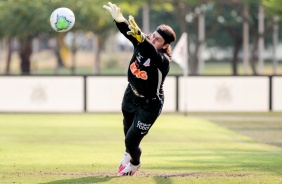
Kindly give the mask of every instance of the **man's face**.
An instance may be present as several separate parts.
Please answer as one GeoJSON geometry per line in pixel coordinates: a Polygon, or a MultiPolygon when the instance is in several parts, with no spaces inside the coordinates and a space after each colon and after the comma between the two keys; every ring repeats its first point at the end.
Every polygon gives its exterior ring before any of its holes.
{"type": "Polygon", "coordinates": [[[165,49],[166,47],[164,43],[165,43],[165,40],[163,38],[159,33],[155,31],[152,35],[151,34],[150,40],[154,46],[156,50],[165,49]]]}

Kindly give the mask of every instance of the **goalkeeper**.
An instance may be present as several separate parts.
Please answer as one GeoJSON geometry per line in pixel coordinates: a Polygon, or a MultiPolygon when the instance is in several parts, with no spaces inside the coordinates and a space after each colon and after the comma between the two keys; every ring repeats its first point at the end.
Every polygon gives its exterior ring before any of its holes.
{"type": "Polygon", "coordinates": [[[149,35],[144,34],[140,29],[132,16],[129,16],[128,22],[121,14],[120,9],[116,5],[109,2],[109,4],[102,7],[109,11],[115,21],[117,27],[124,36],[131,41],[134,47],[134,52],[129,64],[128,71],[128,85],[125,91],[122,103],[123,122],[123,126],[125,138],[125,147],[126,149],[119,167],[118,170],[118,176],[132,176],[138,170],[141,165],[140,159],[141,155],[140,143],[143,138],[148,132],[162,111],[164,100],[163,83],[169,71],[171,48],[170,43],[176,40],[176,35],[172,28],[167,25],[160,25],[153,34],[149,35]]]}

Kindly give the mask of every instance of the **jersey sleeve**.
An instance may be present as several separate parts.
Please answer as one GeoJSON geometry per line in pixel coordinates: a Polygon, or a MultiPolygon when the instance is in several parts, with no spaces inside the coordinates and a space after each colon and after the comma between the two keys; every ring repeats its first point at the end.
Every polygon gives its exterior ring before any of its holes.
{"type": "Polygon", "coordinates": [[[135,47],[138,43],[138,41],[133,37],[129,35],[127,35],[127,32],[131,30],[128,28],[128,24],[129,26],[127,19],[125,22],[121,22],[121,23],[116,22],[116,25],[119,30],[127,39],[131,41],[134,46],[135,47]]]}

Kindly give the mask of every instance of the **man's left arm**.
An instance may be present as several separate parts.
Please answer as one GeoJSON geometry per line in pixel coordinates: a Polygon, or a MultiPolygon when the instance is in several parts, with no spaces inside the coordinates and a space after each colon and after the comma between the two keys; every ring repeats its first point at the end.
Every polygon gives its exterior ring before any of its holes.
{"type": "Polygon", "coordinates": [[[132,36],[141,44],[145,47],[149,54],[152,58],[152,61],[158,66],[156,67],[160,67],[164,65],[169,65],[169,57],[165,54],[155,49],[154,45],[148,40],[147,41],[146,36],[141,30],[138,26],[133,17],[133,16],[130,15],[129,18],[129,26],[130,31],[127,32],[127,34],[132,36]]]}

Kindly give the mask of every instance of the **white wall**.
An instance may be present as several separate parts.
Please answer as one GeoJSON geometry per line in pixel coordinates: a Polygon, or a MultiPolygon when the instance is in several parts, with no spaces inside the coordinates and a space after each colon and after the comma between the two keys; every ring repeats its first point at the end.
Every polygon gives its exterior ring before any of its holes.
{"type": "MultiPolygon", "coordinates": [[[[178,103],[180,112],[205,111],[215,112],[219,111],[226,112],[234,112],[238,111],[245,112],[265,112],[269,111],[269,84],[269,77],[265,76],[257,77],[231,77],[208,76],[202,77],[192,77],[188,76],[186,83],[186,92],[185,89],[185,81],[183,77],[179,77],[179,90],[178,103]]],[[[80,76],[0,76],[0,112],[84,112],[84,77],[80,76]]],[[[86,78],[86,108],[88,112],[121,112],[121,105],[124,92],[127,85],[127,76],[90,76],[86,78]]],[[[165,103],[163,108],[163,112],[175,112],[177,108],[176,98],[177,100],[177,77],[173,76],[168,76],[164,84],[165,98],[165,103]]],[[[282,111],[282,76],[277,76],[272,78],[272,107],[273,111],[282,111]]]]}
{"type": "Polygon", "coordinates": [[[163,112],[175,112],[176,110],[176,95],[177,88],[176,84],[177,82],[177,78],[175,77],[170,76],[166,77],[163,88],[164,88],[164,96],[165,100],[164,101],[163,112]]]}
{"type": "Polygon", "coordinates": [[[184,110],[193,111],[242,111],[246,112],[251,111],[268,111],[269,107],[269,77],[187,77],[186,84],[187,88],[186,93],[187,97],[185,98],[185,91],[184,87],[185,85],[185,81],[183,77],[180,80],[179,110],[183,112],[184,110]],[[185,107],[185,101],[188,106],[185,107]]]}
{"type": "Polygon", "coordinates": [[[271,77],[273,78],[272,83],[273,88],[272,89],[272,110],[275,111],[282,111],[282,77],[271,77]]]}
{"type": "Polygon", "coordinates": [[[0,77],[0,112],[84,112],[84,86],[83,77],[25,77],[0,77]]]}
{"type": "Polygon", "coordinates": [[[87,111],[90,112],[121,112],[121,106],[123,95],[128,83],[127,81],[127,77],[123,76],[115,76],[113,77],[87,77],[87,111]]]}
{"type": "MultiPolygon", "coordinates": [[[[123,95],[128,83],[127,81],[127,77],[123,76],[116,76],[110,77],[87,77],[87,112],[121,112],[121,106],[123,95]]],[[[168,111],[174,112],[176,108],[176,100],[175,102],[176,96],[175,92],[176,90],[176,77],[167,77],[165,83],[164,87],[165,95],[165,103],[163,108],[163,112],[168,111]]]]}

